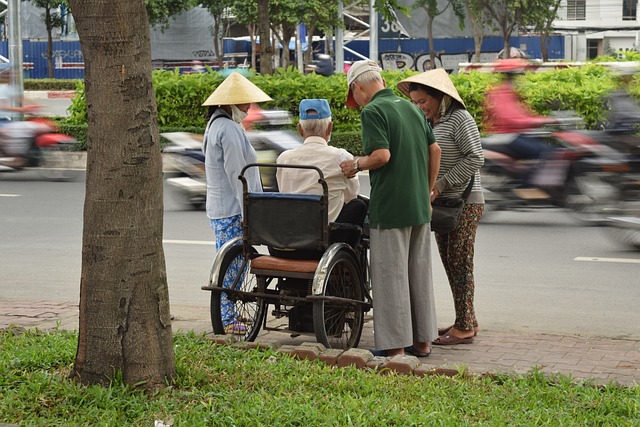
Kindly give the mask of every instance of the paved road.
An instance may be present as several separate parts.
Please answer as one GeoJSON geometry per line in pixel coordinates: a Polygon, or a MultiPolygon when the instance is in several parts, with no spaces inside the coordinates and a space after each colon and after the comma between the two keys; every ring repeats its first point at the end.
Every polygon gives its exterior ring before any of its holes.
{"type": "MultiPolygon", "coordinates": [[[[590,337],[613,337],[640,340],[640,312],[637,308],[640,297],[640,253],[621,250],[600,228],[581,226],[559,209],[527,213],[500,213],[483,221],[478,232],[476,261],[477,307],[481,328],[491,331],[566,334],[590,337]]],[[[61,183],[41,181],[34,172],[17,175],[0,175],[0,260],[2,275],[1,298],[15,300],[77,301],[79,287],[84,181],[61,183]]],[[[199,289],[207,281],[209,267],[214,255],[211,232],[203,212],[183,210],[166,188],[164,241],[170,296],[173,305],[207,307],[209,294],[199,289]]],[[[453,312],[450,292],[436,253],[434,257],[438,317],[443,325],[453,320],[453,312]]]]}

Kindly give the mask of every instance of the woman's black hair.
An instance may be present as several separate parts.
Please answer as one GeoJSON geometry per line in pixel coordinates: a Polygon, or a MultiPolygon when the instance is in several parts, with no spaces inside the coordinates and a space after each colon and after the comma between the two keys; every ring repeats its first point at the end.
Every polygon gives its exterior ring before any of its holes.
{"type": "Polygon", "coordinates": [[[223,108],[229,114],[230,114],[229,110],[226,109],[225,106],[219,105],[214,105],[212,106],[208,106],[208,108],[206,114],[206,119],[208,120],[214,115],[215,111],[219,108],[223,108]]]}
{"type": "Polygon", "coordinates": [[[444,93],[440,91],[429,86],[414,82],[410,82],[408,90],[410,92],[417,90],[421,90],[425,92],[432,97],[437,99],[440,100],[444,97],[444,93]]]}

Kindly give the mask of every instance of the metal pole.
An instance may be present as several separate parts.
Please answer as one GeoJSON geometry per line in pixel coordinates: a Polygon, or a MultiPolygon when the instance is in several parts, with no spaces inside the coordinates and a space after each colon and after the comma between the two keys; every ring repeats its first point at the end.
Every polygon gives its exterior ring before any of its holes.
{"type": "Polygon", "coordinates": [[[370,0],[370,41],[369,58],[373,61],[378,62],[378,14],[375,8],[375,0],[370,0]]]}
{"type": "MultiPolygon", "coordinates": [[[[335,31],[335,73],[344,73],[344,31],[342,27],[338,26],[335,31]]],[[[341,0],[338,4],[338,9],[340,18],[344,21],[343,14],[343,3],[341,0]]],[[[325,43],[330,41],[325,39],[325,43]]]]}
{"type": "MultiPolygon", "coordinates": [[[[304,75],[303,53],[302,46],[303,40],[301,36],[302,24],[298,24],[296,34],[296,50],[297,66],[299,71],[304,75]]],[[[307,49],[311,48],[309,45],[307,49]]]]}
{"type": "Polygon", "coordinates": [[[23,101],[24,84],[23,75],[23,58],[20,13],[20,0],[9,0],[7,5],[8,9],[9,41],[9,58],[11,66],[11,84],[18,95],[14,99],[12,103],[13,107],[23,107],[23,101]]]}

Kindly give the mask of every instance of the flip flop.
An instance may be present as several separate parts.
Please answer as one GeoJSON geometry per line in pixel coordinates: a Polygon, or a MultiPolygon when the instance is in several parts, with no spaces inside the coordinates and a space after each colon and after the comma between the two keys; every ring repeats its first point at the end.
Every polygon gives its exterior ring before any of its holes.
{"type": "Polygon", "coordinates": [[[427,352],[423,352],[418,350],[412,345],[404,348],[405,353],[407,353],[417,357],[428,357],[431,353],[431,349],[427,352]]]}
{"type": "MultiPolygon", "coordinates": [[[[451,326],[440,328],[438,328],[438,335],[441,336],[446,334],[452,329],[454,325],[451,325],[451,326]]],[[[477,337],[478,329],[476,326],[474,329],[474,338],[476,335],[477,337]]]]}
{"type": "Polygon", "coordinates": [[[432,342],[432,344],[437,345],[448,345],[465,344],[469,344],[473,343],[474,339],[473,337],[463,338],[459,338],[455,336],[447,334],[439,337],[432,342]]]}
{"type": "Polygon", "coordinates": [[[370,351],[374,357],[389,357],[387,350],[379,350],[371,349],[370,351]]]}

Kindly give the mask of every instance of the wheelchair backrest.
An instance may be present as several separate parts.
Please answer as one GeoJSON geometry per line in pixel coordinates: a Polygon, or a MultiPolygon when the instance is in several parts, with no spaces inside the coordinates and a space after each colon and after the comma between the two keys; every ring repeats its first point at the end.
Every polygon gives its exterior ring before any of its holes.
{"type": "Polygon", "coordinates": [[[276,248],[291,249],[325,250],[327,246],[326,240],[327,220],[326,213],[322,210],[323,196],[318,195],[265,192],[267,193],[249,193],[245,199],[244,224],[244,238],[251,245],[265,245],[276,248]]]}
{"type": "MultiPolygon", "coordinates": [[[[323,188],[324,195],[270,192],[256,193],[249,193],[243,174],[239,177],[243,183],[244,192],[243,229],[243,239],[246,245],[264,245],[276,248],[285,249],[325,250],[329,244],[328,209],[328,189],[320,170],[315,167],[307,167],[318,171],[320,177],[319,181],[323,188]]],[[[259,166],[284,167],[292,167],[289,165],[261,164],[259,166]]],[[[257,164],[246,165],[244,170],[257,164]]]]}

